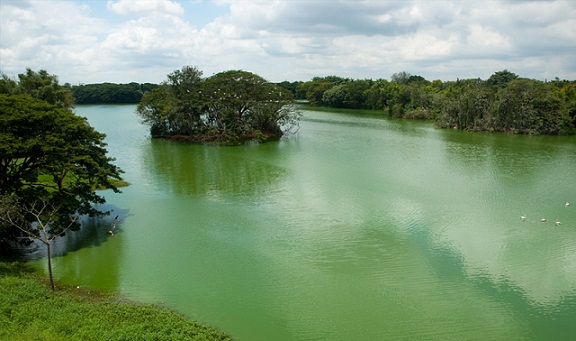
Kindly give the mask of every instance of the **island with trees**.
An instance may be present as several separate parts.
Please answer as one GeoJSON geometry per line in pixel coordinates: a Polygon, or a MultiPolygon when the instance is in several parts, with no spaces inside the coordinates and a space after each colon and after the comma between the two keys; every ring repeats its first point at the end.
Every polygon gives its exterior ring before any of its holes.
{"type": "Polygon", "coordinates": [[[280,137],[284,134],[295,130],[298,125],[299,114],[294,102],[293,94],[289,90],[272,83],[257,75],[249,72],[238,70],[225,71],[206,78],[202,78],[202,72],[195,67],[186,66],[169,74],[166,81],[157,88],[145,94],[137,108],[138,113],[146,124],[150,125],[151,136],[155,138],[165,138],[201,142],[221,142],[229,144],[237,144],[243,141],[252,140],[262,142],[280,137]]]}

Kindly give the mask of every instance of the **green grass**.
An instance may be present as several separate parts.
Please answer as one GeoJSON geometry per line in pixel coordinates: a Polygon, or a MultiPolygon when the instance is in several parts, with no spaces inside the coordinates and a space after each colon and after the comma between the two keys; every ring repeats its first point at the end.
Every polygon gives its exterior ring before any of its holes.
{"type": "Polygon", "coordinates": [[[45,279],[40,277],[24,264],[0,262],[0,340],[17,340],[21,341],[32,340],[207,340],[232,340],[229,336],[212,328],[190,320],[178,313],[160,307],[126,302],[115,297],[71,287],[61,288],[52,293],[45,279]]]}

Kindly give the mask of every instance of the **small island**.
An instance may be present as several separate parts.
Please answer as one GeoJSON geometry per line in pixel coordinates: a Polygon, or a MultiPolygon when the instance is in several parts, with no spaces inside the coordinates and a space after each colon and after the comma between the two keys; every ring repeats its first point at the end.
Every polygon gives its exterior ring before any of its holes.
{"type": "Polygon", "coordinates": [[[150,127],[151,137],[200,142],[220,142],[228,144],[237,144],[243,141],[256,141],[261,142],[278,138],[297,127],[299,115],[294,104],[293,94],[286,89],[270,82],[255,74],[246,71],[234,70],[219,73],[207,78],[202,78],[202,72],[195,67],[187,66],[168,75],[168,79],[157,88],[145,94],[137,108],[137,112],[150,127]]]}

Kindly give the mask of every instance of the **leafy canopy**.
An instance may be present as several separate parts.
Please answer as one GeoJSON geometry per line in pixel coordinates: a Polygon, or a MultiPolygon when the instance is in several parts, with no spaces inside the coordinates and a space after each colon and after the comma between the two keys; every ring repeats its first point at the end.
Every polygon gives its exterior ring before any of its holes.
{"type": "Polygon", "coordinates": [[[27,68],[25,73],[18,75],[18,81],[13,80],[4,74],[0,79],[0,93],[17,95],[20,94],[25,94],[65,109],[71,109],[74,104],[74,100],[72,91],[69,85],[60,85],[58,81],[58,77],[54,75],[50,75],[46,70],[41,70],[37,72],[27,68]]]}
{"type": "MultiPolygon", "coordinates": [[[[72,214],[102,214],[91,205],[105,202],[104,198],[96,193],[96,188],[109,188],[118,192],[111,179],[121,180],[121,170],[111,163],[115,160],[108,157],[103,135],[91,127],[84,118],[77,116],[70,111],[26,95],[14,95],[0,94],[0,197],[16,196],[21,207],[38,202],[49,202],[58,207],[58,212],[53,215],[52,233],[59,234],[62,228],[68,226],[72,214]]],[[[0,237],[19,237],[21,233],[5,226],[0,231],[0,237]]],[[[25,217],[23,221],[34,221],[34,217],[25,217]]]]}
{"type": "Polygon", "coordinates": [[[159,87],[144,95],[137,109],[144,123],[151,125],[151,135],[155,137],[174,138],[198,141],[220,141],[234,143],[244,140],[264,140],[281,136],[297,126],[299,116],[293,105],[294,101],[293,93],[289,90],[269,82],[256,74],[239,70],[232,70],[216,74],[208,78],[202,78],[202,72],[195,67],[186,66],[168,75],[168,79],[159,87]]]}

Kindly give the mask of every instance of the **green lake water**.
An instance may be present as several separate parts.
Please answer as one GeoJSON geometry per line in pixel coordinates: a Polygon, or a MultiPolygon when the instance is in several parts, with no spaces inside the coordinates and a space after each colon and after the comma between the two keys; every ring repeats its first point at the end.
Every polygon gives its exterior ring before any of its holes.
{"type": "MultiPolygon", "coordinates": [[[[108,149],[131,184],[120,194],[105,192],[108,203],[102,208],[114,210],[105,220],[85,219],[86,228],[58,242],[54,266],[58,282],[116,292],[135,301],[161,304],[227,332],[239,340],[567,340],[576,336],[576,137],[500,135],[435,129],[430,122],[394,121],[374,114],[303,111],[299,133],[276,142],[231,147],[198,145],[149,139],[147,127],[140,125],[134,106],[80,106],[75,110],[98,130],[107,134],[108,149]],[[108,236],[114,215],[120,215],[119,233],[108,236]]],[[[36,264],[44,270],[46,260],[42,258],[36,264]]]]}

